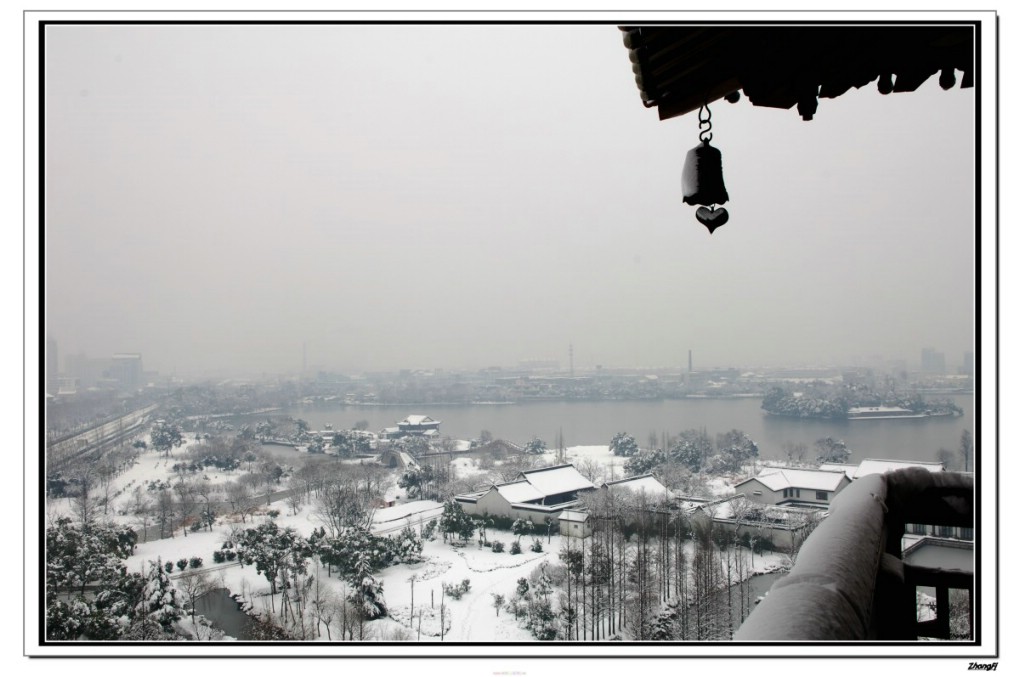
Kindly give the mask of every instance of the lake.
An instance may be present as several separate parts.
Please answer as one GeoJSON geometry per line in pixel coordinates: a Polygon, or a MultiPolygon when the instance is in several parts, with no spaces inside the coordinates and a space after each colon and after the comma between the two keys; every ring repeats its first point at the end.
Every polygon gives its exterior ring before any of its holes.
{"type": "Polygon", "coordinates": [[[330,424],[339,429],[351,427],[360,420],[368,421],[368,430],[390,427],[409,414],[423,414],[442,421],[440,432],[457,439],[477,438],[483,429],[500,438],[522,445],[533,437],[541,438],[552,448],[560,430],[566,446],[607,445],[617,431],[632,434],[641,446],[647,446],[650,433],[674,435],[688,428],[704,428],[710,436],[736,428],[742,430],[758,443],[762,459],[783,459],[783,443],[804,443],[810,448],[818,438],[830,436],[844,440],[854,453],[852,461],[874,458],[921,461],[934,460],[940,448],[957,449],[963,430],[974,431],[974,396],[955,395],[948,398],[963,409],[964,416],[928,419],[833,421],[783,418],[765,415],[760,406],[760,398],[611,401],[548,401],[507,404],[432,405],[351,405],[335,404],[294,406],[278,412],[306,420],[314,430],[330,424]]]}

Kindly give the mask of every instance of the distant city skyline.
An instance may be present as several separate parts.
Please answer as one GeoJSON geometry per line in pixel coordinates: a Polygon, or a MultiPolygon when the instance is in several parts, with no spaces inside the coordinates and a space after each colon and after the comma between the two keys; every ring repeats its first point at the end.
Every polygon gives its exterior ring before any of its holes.
{"type": "MultiPolygon", "coordinates": [[[[902,363],[904,368],[923,373],[966,373],[973,370],[973,351],[966,351],[957,358],[928,347],[919,350],[920,358],[912,360],[907,356],[877,355],[850,355],[841,360],[810,362],[744,363],[729,361],[713,363],[700,363],[696,361],[697,353],[690,351],[684,356],[684,361],[667,364],[647,364],[579,363],[572,361],[573,345],[568,345],[562,357],[527,358],[512,362],[493,362],[483,365],[396,365],[383,369],[342,368],[308,359],[308,344],[301,344],[301,357],[293,369],[272,370],[251,368],[192,371],[185,364],[181,370],[174,364],[171,371],[146,369],[146,373],[159,373],[163,377],[178,375],[198,378],[207,375],[266,373],[296,375],[306,375],[320,371],[356,374],[360,373],[411,370],[478,371],[490,368],[532,370],[551,370],[565,373],[570,371],[587,372],[599,369],[668,369],[701,371],[710,369],[743,368],[851,367],[860,366],[895,369],[902,363]],[[941,359],[940,368],[933,368],[931,363],[926,363],[925,356],[931,350],[935,359],[941,359]]],[[[60,343],[51,335],[47,340],[46,372],[70,377],[75,368],[81,368],[78,363],[83,357],[90,361],[107,363],[124,356],[137,356],[140,363],[144,354],[140,351],[122,351],[94,355],[81,351],[60,353],[60,343]],[[53,348],[59,357],[53,356],[53,348]]]]}

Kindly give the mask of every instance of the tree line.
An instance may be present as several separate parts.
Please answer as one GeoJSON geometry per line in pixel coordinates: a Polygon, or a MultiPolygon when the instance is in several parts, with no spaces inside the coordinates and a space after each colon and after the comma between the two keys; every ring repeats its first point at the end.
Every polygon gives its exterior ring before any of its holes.
{"type": "Polygon", "coordinates": [[[749,582],[752,552],[766,541],[718,529],[711,520],[692,522],[676,506],[631,492],[608,492],[583,498],[592,534],[585,539],[567,539],[559,555],[560,564],[545,564],[517,582],[516,589],[493,597],[494,607],[508,609],[537,639],[577,641],[636,640],[728,640],[753,607],[749,582]]]}

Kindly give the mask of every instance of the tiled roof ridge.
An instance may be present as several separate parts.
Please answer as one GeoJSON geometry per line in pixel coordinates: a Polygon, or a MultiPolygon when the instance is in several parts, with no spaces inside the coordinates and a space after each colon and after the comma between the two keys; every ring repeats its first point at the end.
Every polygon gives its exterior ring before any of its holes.
{"type": "Polygon", "coordinates": [[[520,473],[525,475],[530,474],[552,470],[560,469],[568,467],[573,467],[573,464],[569,463],[559,465],[546,467],[529,470],[520,471],[522,472],[520,473]]]}

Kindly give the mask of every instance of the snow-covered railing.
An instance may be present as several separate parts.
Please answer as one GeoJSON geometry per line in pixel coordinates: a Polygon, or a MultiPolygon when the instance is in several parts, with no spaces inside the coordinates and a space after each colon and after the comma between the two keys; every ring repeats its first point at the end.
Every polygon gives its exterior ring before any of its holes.
{"type": "Polygon", "coordinates": [[[856,480],[836,497],[824,522],[805,540],[791,573],[776,583],[734,636],[737,641],[800,641],[915,640],[919,637],[950,638],[948,590],[952,588],[968,590],[970,597],[970,634],[973,639],[973,575],[969,572],[919,567],[903,563],[901,548],[906,523],[973,527],[973,475],[957,473],[931,473],[921,468],[907,468],[880,475],[869,475],[856,480]],[[936,588],[936,620],[919,622],[915,590],[919,585],[936,588]]]}

